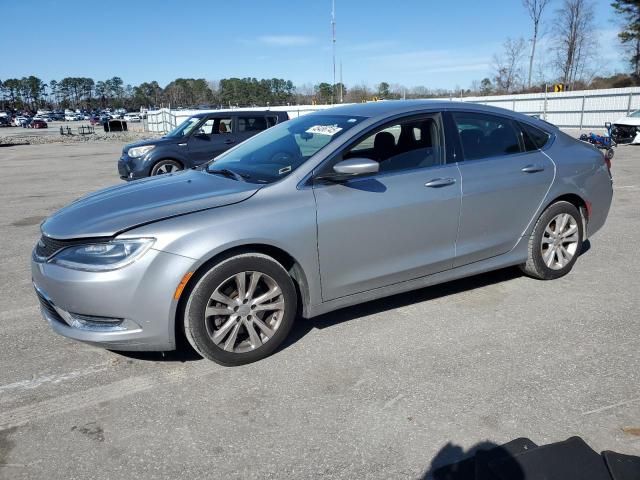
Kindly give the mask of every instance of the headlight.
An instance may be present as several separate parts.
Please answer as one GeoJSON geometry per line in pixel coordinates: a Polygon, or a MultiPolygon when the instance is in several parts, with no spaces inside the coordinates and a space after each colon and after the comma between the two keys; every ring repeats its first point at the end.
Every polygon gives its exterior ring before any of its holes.
{"type": "Polygon", "coordinates": [[[128,151],[128,156],[134,158],[142,157],[156,147],[153,145],[147,145],[149,146],[145,146],[130,148],[128,151]]]}
{"type": "Polygon", "coordinates": [[[114,240],[109,242],[81,245],[66,248],[54,256],[51,262],[55,264],[69,268],[78,270],[99,272],[115,270],[130,264],[142,256],[153,244],[156,239],[150,238],[140,238],[138,239],[114,240]]]}

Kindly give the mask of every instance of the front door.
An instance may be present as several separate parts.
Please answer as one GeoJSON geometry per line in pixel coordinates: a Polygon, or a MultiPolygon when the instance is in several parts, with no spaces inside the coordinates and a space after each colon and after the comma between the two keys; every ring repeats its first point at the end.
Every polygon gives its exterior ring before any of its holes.
{"type": "Polygon", "coordinates": [[[233,123],[231,117],[215,116],[207,119],[191,136],[188,141],[188,148],[189,156],[195,166],[212,159],[232,147],[236,143],[237,139],[233,129],[233,123]]]}
{"type": "Polygon", "coordinates": [[[323,300],[326,301],[451,269],[453,262],[460,207],[460,175],[456,164],[444,164],[442,124],[440,113],[403,121],[377,129],[337,156],[325,169],[343,159],[365,157],[381,162],[378,174],[338,183],[316,182],[314,189],[317,207],[318,248],[323,300]]]}

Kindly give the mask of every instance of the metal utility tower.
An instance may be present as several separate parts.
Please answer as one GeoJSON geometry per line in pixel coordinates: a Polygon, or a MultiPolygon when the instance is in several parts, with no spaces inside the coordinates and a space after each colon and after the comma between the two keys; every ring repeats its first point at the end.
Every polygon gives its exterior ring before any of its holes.
{"type": "Polygon", "coordinates": [[[331,91],[332,91],[331,102],[333,105],[334,101],[335,92],[334,92],[336,84],[336,45],[335,26],[336,22],[335,21],[335,0],[332,0],[331,27],[332,25],[332,45],[333,67],[333,83],[331,91]]]}

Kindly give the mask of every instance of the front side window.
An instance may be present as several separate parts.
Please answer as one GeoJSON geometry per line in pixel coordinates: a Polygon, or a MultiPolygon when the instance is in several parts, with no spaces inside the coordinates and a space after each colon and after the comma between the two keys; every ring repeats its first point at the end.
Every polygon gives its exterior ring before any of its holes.
{"type": "Polygon", "coordinates": [[[409,170],[434,166],[442,164],[444,145],[440,117],[439,113],[393,124],[368,135],[344,153],[341,159],[358,158],[366,158],[374,160],[380,163],[379,173],[409,170]]]}
{"type": "Polygon", "coordinates": [[[277,125],[251,137],[234,148],[222,154],[207,165],[206,171],[233,176],[254,183],[271,183],[289,175],[330,142],[337,138],[362,121],[363,117],[339,115],[309,114],[277,125]]]}
{"type": "Polygon", "coordinates": [[[511,119],[498,116],[472,112],[454,112],[453,115],[458,131],[465,159],[472,160],[509,155],[521,152],[520,143],[518,139],[518,131],[511,119]]]}
{"type": "Polygon", "coordinates": [[[184,121],[173,130],[166,134],[166,137],[181,137],[190,135],[193,130],[198,126],[202,120],[201,117],[190,117],[184,121]]]}
{"type": "Polygon", "coordinates": [[[225,134],[229,133],[233,133],[232,126],[232,118],[215,118],[214,120],[213,133],[225,134]]]}

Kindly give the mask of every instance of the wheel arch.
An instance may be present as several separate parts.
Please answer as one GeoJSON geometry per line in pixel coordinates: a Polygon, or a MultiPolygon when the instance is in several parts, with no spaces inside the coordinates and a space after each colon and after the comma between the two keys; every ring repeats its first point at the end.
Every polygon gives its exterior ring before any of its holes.
{"type": "Polygon", "coordinates": [[[168,156],[164,156],[157,159],[154,159],[151,163],[149,170],[150,174],[155,167],[160,162],[169,160],[172,161],[179,163],[181,165],[182,169],[185,169],[185,163],[182,159],[174,157],[168,156]]]}
{"type": "Polygon", "coordinates": [[[258,243],[252,243],[243,245],[234,246],[217,253],[202,263],[193,273],[180,296],[176,310],[174,326],[176,343],[184,339],[184,314],[187,301],[199,279],[214,265],[226,259],[237,255],[249,253],[258,253],[271,257],[286,269],[293,281],[298,299],[298,309],[297,316],[306,317],[306,312],[310,304],[309,297],[309,286],[307,277],[299,262],[291,255],[283,249],[268,244],[258,243]]]}
{"type": "Polygon", "coordinates": [[[569,193],[558,196],[552,200],[547,203],[541,213],[541,214],[550,206],[560,201],[565,201],[574,205],[578,209],[582,216],[586,225],[589,219],[589,210],[588,203],[582,197],[577,194],[573,193],[569,193]]]}

